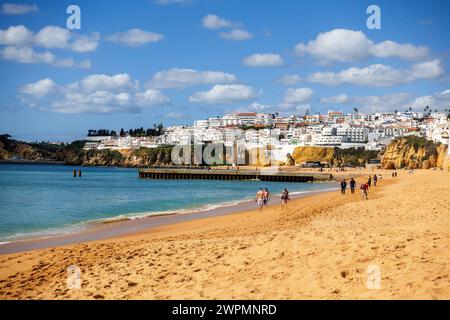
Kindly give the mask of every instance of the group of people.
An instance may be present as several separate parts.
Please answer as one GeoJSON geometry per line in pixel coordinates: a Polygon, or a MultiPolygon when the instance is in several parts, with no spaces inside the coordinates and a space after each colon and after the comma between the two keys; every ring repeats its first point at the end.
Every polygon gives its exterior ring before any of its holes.
{"type": "MultiPolygon", "coordinates": [[[[268,189],[269,188],[260,188],[260,189],[256,194],[255,200],[257,203],[260,212],[261,210],[262,212],[263,207],[267,207],[269,202],[270,197],[270,193],[268,189]]],[[[287,204],[290,199],[288,190],[285,188],[281,194],[281,196],[282,206],[288,205],[287,204]]]]}
{"type": "MultiPolygon", "coordinates": [[[[372,177],[370,174],[366,183],[362,183],[360,186],[362,197],[364,199],[368,199],[368,194],[370,186],[371,188],[372,183],[372,181],[375,188],[378,182],[378,181],[382,179],[382,175],[381,174],[377,175],[375,173],[372,177]]],[[[351,193],[354,194],[355,192],[356,186],[356,182],[353,177],[352,179],[351,177],[349,184],[351,193]]],[[[341,189],[341,194],[345,195],[347,187],[347,182],[345,178],[344,180],[342,180],[340,185],[341,189]]]]}

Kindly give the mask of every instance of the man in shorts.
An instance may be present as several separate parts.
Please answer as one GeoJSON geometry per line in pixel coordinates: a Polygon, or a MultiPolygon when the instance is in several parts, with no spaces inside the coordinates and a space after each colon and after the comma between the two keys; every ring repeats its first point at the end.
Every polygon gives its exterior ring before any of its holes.
{"type": "Polygon", "coordinates": [[[259,211],[261,211],[264,204],[264,192],[262,188],[260,188],[260,189],[256,194],[256,196],[255,201],[256,201],[259,208],[259,211]]]}

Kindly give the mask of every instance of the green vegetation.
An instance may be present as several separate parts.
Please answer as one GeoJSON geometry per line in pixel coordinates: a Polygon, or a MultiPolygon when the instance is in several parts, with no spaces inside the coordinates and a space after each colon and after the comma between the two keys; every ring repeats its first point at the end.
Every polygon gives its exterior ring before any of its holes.
{"type": "Polygon", "coordinates": [[[334,164],[340,166],[362,166],[369,161],[367,160],[378,158],[380,152],[372,150],[366,150],[362,147],[357,148],[353,148],[345,149],[335,148],[335,156],[334,164]]]}
{"type": "Polygon", "coordinates": [[[422,147],[426,149],[428,153],[433,154],[437,151],[436,150],[441,144],[440,142],[436,143],[430,140],[428,140],[424,137],[414,136],[403,136],[405,137],[400,137],[393,140],[393,142],[397,142],[401,139],[405,139],[406,141],[406,146],[413,146],[414,150],[416,151],[420,148],[422,147]]]}
{"type": "Polygon", "coordinates": [[[171,158],[172,146],[161,146],[156,148],[150,148],[142,147],[132,152],[132,155],[141,159],[144,164],[149,166],[158,165],[167,165],[171,163],[171,158]]]}

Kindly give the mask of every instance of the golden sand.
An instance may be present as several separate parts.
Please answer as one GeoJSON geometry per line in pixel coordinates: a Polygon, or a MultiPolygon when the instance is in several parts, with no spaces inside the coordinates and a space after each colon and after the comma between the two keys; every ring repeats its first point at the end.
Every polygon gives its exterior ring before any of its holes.
{"type": "Polygon", "coordinates": [[[293,201],[285,209],[274,205],[260,213],[256,210],[175,224],[120,238],[57,248],[0,256],[0,299],[261,299],[450,299],[450,173],[438,171],[416,171],[413,176],[401,171],[397,179],[392,179],[389,172],[383,173],[384,178],[376,188],[371,188],[368,200],[362,200],[359,192],[343,196],[336,192],[315,195],[293,201]],[[78,289],[67,289],[67,267],[77,265],[81,271],[82,287],[78,289]],[[372,290],[367,287],[367,268],[376,265],[381,271],[381,288],[372,290]]]}

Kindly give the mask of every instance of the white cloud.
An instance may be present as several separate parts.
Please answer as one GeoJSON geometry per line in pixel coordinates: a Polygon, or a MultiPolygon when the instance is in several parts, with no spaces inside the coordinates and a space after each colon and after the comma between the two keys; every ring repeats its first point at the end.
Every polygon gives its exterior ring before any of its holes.
{"type": "Polygon", "coordinates": [[[236,26],[236,24],[232,22],[218,16],[214,14],[208,14],[203,18],[202,23],[204,28],[209,29],[213,29],[231,28],[235,26],[236,26]]]}
{"type": "Polygon", "coordinates": [[[299,83],[301,79],[300,78],[298,75],[292,75],[288,74],[281,77],[281,78],[277,80],[277,82],[286,85],[291,85],[299,83]]]}
{"type": "Polygon", "coordinates": [[[275,67],[280,66],[283,64],[283,60],[279,54],[267,53],[262,54],[258,53],[247,57],[243,60],[243,62],[246,66],[253,67],[275,67]]]}
{"type": "Polygon", "coordinates": [[[34,37],[33,33],[24,26],[20,25],[18,26],[11,26],[5,30],[0,30],[0,44],[5,45],[15,46],[19,46],[26,45],[32,42],[34,37]]]}
{"type": "Polygon", "coordinates": [[[219,35],[220,37],[228,40],[241,41],[248,40],[253,38],[253,34],[245,30],[239,29],[233,29],[233,30],[225,32],[220,32],[219,35]]]}
{"type": "Polygon", "coordinates": [[[407,93],[401,92],[403,93],[397,93],[380,96],[372,96],[354,97],[353,100],[357,105],[361,107],[361,111],[369,113],[379,112],[392,111],[396,109],[400,109],[411,99],[411,95],[407,93]]]}
{"type": "Polygon", "coordinates": [[[339,104],[344,104],[349,102],[349,98],[347,94],[334,95],[336,96],[324,97],[319,100],[324,103],[339,104]]]}
{"type": "Polygon", "coordinates": [[[440,77],[444,72],[440,60],[426,61],[428,62],[414,64],[410,69],[403,70],[401,69],[396,69],[386,65],[378,64],[373,65],[363,68],[359,68],[353,67],[336,73],[334,72],[319,72],[308,75],[307,80],[311,82],[327,85],[351,84],[376,87],[384,87],[393,86],[401,84],[409,83],[418,79],[434,79],[440,77]]]}
{"type": "Polygon", "coordinates": [[[116,33],[105,38],[109,41],[129,46],[133,47],[137,47],[142,46],[148,43],[157,42],[163,39],[163,35],[156,33],[142,30],[137,28],[134,28],[127,31],[123,32],[116,33]]]}
{"type": "Polygon", "coordinates": [[[48,95],[51,93],[55,92],[57,89],[57,85],[51,79],[47,78],[46,79],[40,80],[34,83],[28,84],[19,89],[20,93],[35,97],[43,97],[48,95]]]}
{"type": "Polygon", "coordinates": [[[444,71],[441,65],[441,61],[436,59],[434,60],[428,61],[420,63],[414,64],[411,69],[411,73],[412,77],[422,79],[434,79],[440,76],[444,73],[444,71]]]}
{"type": "Polygon", "coordinates": [[[356,96],[348,100],[354,104],[362,111],[366,113],[385,112],[393,112],[394,110],[403,111],[411,108],[416,111],[422,111],[427,105],[433,110],[442,110],[448,108],[450,104],[450,89],[429,95],[414,97],[411,93],[403,92],[377,96],[356,96]]]}
{"type": "Polygon", "coordinates": [[[98,48],[99,34],[95,33],[89,36],[72,33],[68,30],[57,26],[47,26],[41,29],[35,34],[24,26],[20,25],[18,26],[11,26],[5,30],[0,30],[0,44],[4,45],[13,46],[42,47],[49,49],[55,48],[58,49],[64,49],[79,52],[87,52],[94,51],[98,48]]]}
{"type": "Polygon", "coordinates": [[[140,85],[138,81],[133,81],[129,74],[118,74],[110,76],[103,74],[94,74],[88,76],[77,82],[71,85],[73,88],[77,87],[87,92],[91,92],[101,90],[120,91],[126,89],[131,89],[136,88],[140,85]]]}
{"type": "Polygon", "coordinates": [[[36,4],[30,5],[32,4],[17,4],[5,3],[3,4],[2,5],[2,10],[1,10],[3,14],[14,15],[21,15],[30,13],[37,12],[39,11],[38,7],[36,4]]]}
{"type": "Polygon", "coordinates": [[[137,101],[138,105],[142,106],[146,106],[161,105],[167,104],[170,102],[169,98],[163,95],[160,91],[152,89],[148,89],[144,92],[141,92],[136,94],[137,101]]]}
{"type": "Polygon", "coordinates": [[[80,35],[73,37],[74,39],[72,43],[68,45],[67,49],[73,50],[73,51],[82,53],[84,52],[88,52],[95,51],[97,48],[100,37],[98,33],[94,33],[90,36],[80,35]]]}
{"type": "Polygon", "coordinates": [[[63,86],[59,86],[50,79],[44,79],[24,86],[19,90],[22,100],[31,106],[44,110],[62,113],[101,113],[106,114],[110,113],[139,112],[145,107],[161,106],[170,103],[170,99],[157,90],[151,89],[141,92],[137,81],[133,81],[129,75],[124,74],[110,75],[92,75],[73,83],[63,86]]]}
{"type": "Polygon", "coordinates": [[[435,93],[432,95],[421,96],[417,97],[406,105],[409,107],[411,107],[415,110],[422,111],[427,105],[433,110],[437,109],[439,110],[450,109],[450,89],[440,92],[435,93]]]}
{"type": "Polygon", "coordinates": [[[253,39],[254,35],[247,30],[243,29],[242,24],[227,20],[216,15],[212,14],[207,14],[202,20],[202,24],[204,28],[211,30],[226,29],[230,30],[220,32],[219,35],[222,39],[237,41],[243,41],[253,39]]]}
{"type": "Polygon", "coordinates": [[[53,54],[48,51],[42,52],[36,52],[33,48],[27,47],[19,47],[7,46],[0,51],[0,57],[5,60],[16,61],[14,62],[31,64],[40,63],[44,63],[52,65],[58,67],[75,67],[87,69],[91,67],[91,64],[89,60],[84,61],[80,62],[76,62],[73,58],[65,58],[61,59],[57,57],[53,54]]]}
{"type": "Polygon", "coordinates": [[[294,113],[299,114],[304,114],[311,109],[311,105],[309,103],[297,104],[282,103],[284,102],[277,104],[277,109],[276,109],[279,114],[284,115],[286,116],[291,115],[294,113]]]}
{"type": "Polygon", "coordinates": [[[47,48],[57,48],[62,49],[67,47],[71,36],[70,30],[55,26],[46,26],[39,31],[35,36],[34,40],[36,45],[47,48]]]}
{"type": "Polygon", "coordinates": [[[407,60],[417,60],[426,58],[429,50],[426,46],[416,46],[409,44],[400,44],[389,40],[376,44],[372,40],[368,39],[363,32],[345,29],[335,29],[330,31],[319,34],[315,40],[310,41],[306,44],[302,43],[297,44],[295,48],[296,53],[301,55],[306,54],[310,55],[316,59],[321,63],[325,64],[333,61],[344,62],[349,62],[360,61],[372,56],[381,58],[394,57],[407,60]]]}
{"type": "Polygon", "coordinates": [[[39,53],[34,51],[32,48],[26,47],[15,47],[9,46],[2,49],[1,53],[2,59],[7,60],[13,60],[22,63],[46,63],[50,64],[54,63],[56,58],[53,54],[48,51],[43,52],[39,53]]]}
{"type": "Polygon", "coordinates": [[[370,53],[377,57],[384,58],[395,57],[407,60],[418,60],[427,57],[429,52],[429,48],[425,46],[416,46],[409,44],[400,44],[393,41],[388,40],[374,45],[369,48],[370,53]]]}
{"type": "Polygon", "coordinates": [[[286,92],[284,97],[283,104],[288,105],[299,104],[304,103],[311,99],[312,96],[314,92],[312,89],[308,88],[289,88],[286,92]]]}
{"type": "Polygon", "coordinates": [[[261,94],[256,92],[253,88],[245,85],[216,85],[208,91],[198,92],[189,97],[189,101],[210,104],[223,104],[237,102],[246,100],[254,98],[261,94]]]}
{"type": "Polygon", "coordinates": [[[222,84],[236,82],[236,76],[232,74],[226,73],[219,71],[199,71],[191,69],[185,69],[173,68],[168,70],[158,72],[155,74],[150,82],[150,86],[161,89],[170,88],[183,88],[195,85],[206,84],[222,84]]]}

